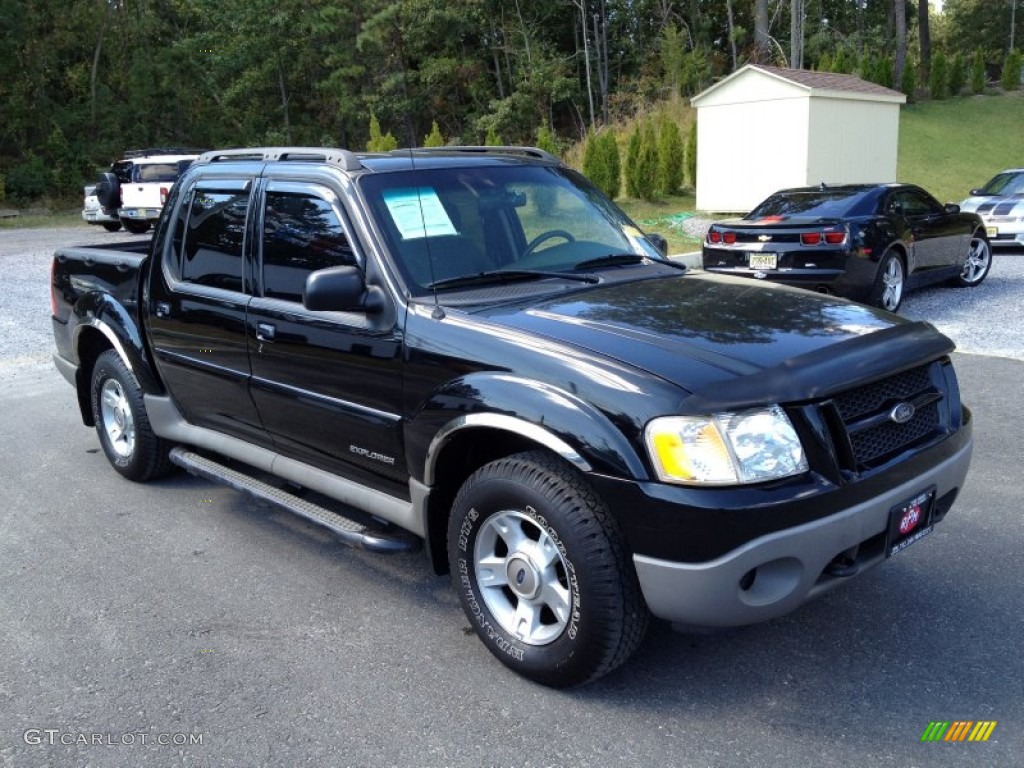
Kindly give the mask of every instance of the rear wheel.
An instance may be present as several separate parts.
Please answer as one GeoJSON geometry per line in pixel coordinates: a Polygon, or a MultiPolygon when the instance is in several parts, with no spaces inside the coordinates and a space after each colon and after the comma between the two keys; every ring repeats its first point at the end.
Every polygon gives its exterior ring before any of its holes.
{"type": "Polygon", "coordinates": [[[118,232],[121,228],[121,222],[107,222],[102,224],[104,229],[109,232],[118,232]]]}
{"type": "Polygon", "coordinates": [[[114,350],[106,350],[97,360],[92,375],[90,397],[93,418],[98,436],[104,452],[114,469],[128,479],[138,481],[150,480],[167,473],[173,466],[168,458],[169,446],[153,432],[146,413],[141,389],[132,373],[114,350]]]}
{"type": "Polygon", "coordinates": [[[890,249],[884,253],[880,262],[873,287],[869,299],[869,303],[892,312],[898,311],[903,297],[906,282],[905,269],[902,259],[898,253],[890,249]]]}
{"type": "Polygon", "coordinates": [[[457,495],[449,524],[448,549],[454,584],[468,619],[481,640],[502,663],[528,679],[554,687],[565,687],[593,680],[623,663],[641,642],[648,623],[648,612],[616,522],[603,503],[575,470],[545,453],[530,452],[495,460],[470,476],[457,495]]]}
{"type": "Polygon", "coordinates": [[[991,254],[991,247],[983,233],[977,232],[972,236],[962,271],[954,280],[955,285],[963,287],[973,287],[979,285],[986,277],[990,269],[992,261],[991,254]]]}

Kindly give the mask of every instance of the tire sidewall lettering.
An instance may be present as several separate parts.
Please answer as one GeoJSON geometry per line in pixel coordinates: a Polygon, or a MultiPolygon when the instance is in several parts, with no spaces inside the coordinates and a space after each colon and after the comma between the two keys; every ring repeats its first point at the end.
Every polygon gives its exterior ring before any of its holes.
{"type": "Polygon", "coordinates": [[[477,627],[478,634],[497,652],[516,662],[528,664],[531,654],[555,652],[566,662],[574,655],[576,642],[583,619],[580,581],[566,546],[558,532],[542,514],[531,504],[489,504],[484,505],[472,504],[459,525],[455,547],[457,556],[455,563],[459,588],[468,614],[477,627]],[[512,509],[529,518],[551,539],[564,563],[569,587],[571,608],[568,625],[562,634],[550,643],[540,646],[526,644],[509,634],[496,623],[484,602],[473,574],[473,551],[482,526],[495,515],[512,509]]]}

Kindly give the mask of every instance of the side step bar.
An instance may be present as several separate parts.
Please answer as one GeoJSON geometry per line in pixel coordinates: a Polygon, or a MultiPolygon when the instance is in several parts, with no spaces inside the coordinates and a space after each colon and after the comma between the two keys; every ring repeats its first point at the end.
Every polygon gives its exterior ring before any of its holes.
{"type": "Polygon", "coordinates": [[[327,508],[303,499],[240,471],[235,470],[178,445],[170,451],[170,460],[191,474],[231,487],[283,508],[331,531],[344,543],[354,547],[382,553],[414,552],[420,548],[421,542],[418,537],[401,529],[392,531],[376,530],[345,517],[327,508]]]}

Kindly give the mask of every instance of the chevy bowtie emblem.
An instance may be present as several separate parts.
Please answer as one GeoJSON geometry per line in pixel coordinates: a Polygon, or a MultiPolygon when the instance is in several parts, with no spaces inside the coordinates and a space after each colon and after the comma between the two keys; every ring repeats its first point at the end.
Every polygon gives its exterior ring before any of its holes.
{"type": "Polygon", "coordinates": [[[766,242],[771,240],[773,238],[769,235],[760,235],[757,239],[761,242],[766,242]]]}

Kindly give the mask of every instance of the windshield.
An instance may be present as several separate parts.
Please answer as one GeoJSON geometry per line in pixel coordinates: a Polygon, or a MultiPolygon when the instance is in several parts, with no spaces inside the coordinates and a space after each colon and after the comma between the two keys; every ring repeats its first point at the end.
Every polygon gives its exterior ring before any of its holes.
{"type": "Polygon", "coordinates": [[[1020,195],[1024,194],[1024,172],[1012,172],[1010,173],[1000,173],[990,180],[981,190],[981,194],[986,195],[998,195],[1007,196],[1020,195]]]}
{"type": "Polygon", "coordinates": [[[854,206],[863,199],[866,191],[862,188],[848,189],[798,190],[788,190],[773,194],[747,215],[744,219],[761,219],[775,217],[800,216],[822,218],[840,218],[851,214],[854,206]]]}
{"type": "Polygon", "coordinates": [[[414,294],[426,293],[431,286],[450,289],[463,284],[456,278],[508,270],[556,273],[544,277],[558,278],[557,272],[571,272],[582,263],[618,254],[637,254],[654,260],[662,258],[635,226],[586,179],[567,168],[533,165],[484,165],[374,174],[361,177],[361,188],[402,274],[414,294]]]}

